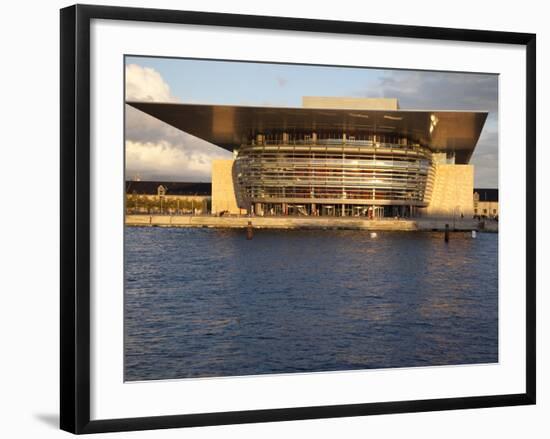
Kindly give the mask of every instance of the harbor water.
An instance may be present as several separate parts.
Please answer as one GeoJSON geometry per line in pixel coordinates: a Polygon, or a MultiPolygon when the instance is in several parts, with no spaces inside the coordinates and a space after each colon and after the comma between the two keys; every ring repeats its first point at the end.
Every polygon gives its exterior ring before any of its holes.
{"type": "Polygon", "coordinates": [[[498,234],[479,233],[474,240],[471,233],[451,233],[447,244],[443,232],[377,232],[334,230],[254,230],[253,239],[247,239],[245,229],[125,227],[125,289],[124,302],[125,380],[129,381],[406,367],[498,363],[498,234]]]}

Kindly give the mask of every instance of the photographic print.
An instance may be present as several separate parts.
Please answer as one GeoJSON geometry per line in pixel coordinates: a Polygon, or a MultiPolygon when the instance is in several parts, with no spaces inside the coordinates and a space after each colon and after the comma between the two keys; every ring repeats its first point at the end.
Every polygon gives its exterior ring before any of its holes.
{"type": "Polygon", "coordinates": [[[345,21],[282,17],[187,11],[76,5],[61,9],[60,20],[60,212],[60,427],[74,434],[422,412],[536,404],[536,34],[423,26],[345,21]]]}
{"type": "Polygon", "coordinates": [[[327,66],[139,56],[126,55],[125,66],[124,380],[135,381],[445,366],[499,363],[498,317],[498,74],[386,69],[379,67],[327,66]]]}

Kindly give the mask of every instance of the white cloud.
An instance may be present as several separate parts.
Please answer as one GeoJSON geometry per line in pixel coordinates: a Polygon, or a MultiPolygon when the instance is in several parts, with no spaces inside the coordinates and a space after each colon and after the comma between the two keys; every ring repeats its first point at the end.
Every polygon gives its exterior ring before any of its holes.
{"type": "Polygon", "coordinates": [[[219,152],[187,150],[180,145],[175,145],[167,141],[151,142],[139,142],[127,140],[125,144],[126,164],[126,176],[128,180],[138,175],[143,180],[202,181],[210,181],[212,159],[225,157],[231,153],[220,149],[219,152]]]}
{"type": "Polygon", "coordinates": [[[166,102],[177,102],[180,100],[172,95],[169,85],[163,79],[159,72],[152,68],[144,67],[134,64],[130,64],[126,66],[126,100],[131,101],[166,102]]]}
{"type": "MultiPolygon", "coordinates": [[[[226,158],[231,157],[231,153],[202,140],[181,131],[149,115],[127,105],[126,110],[126,139],[125,143],[126,165],[126,177],[131,179],[137,176],[144,180],[195,181],[211,181],[211,159],[216,158],[226,158]]],[[[154,69],[142,67],[135,64],[126,65],[126,100],[131,101],[178,102],[160,73],[154,69]]]]}

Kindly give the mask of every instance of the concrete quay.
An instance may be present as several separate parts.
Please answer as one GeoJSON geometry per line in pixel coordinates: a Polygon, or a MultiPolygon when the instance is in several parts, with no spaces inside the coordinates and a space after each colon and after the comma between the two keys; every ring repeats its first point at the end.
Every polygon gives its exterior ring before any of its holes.
{"type": "Polygon", "coordinates": [[[387,218],[374,220],[358,217],[297,217],[285,216],[275,217],[267,216],[263,217],[259,216],[250,217],[246,216],[213,216],[201,215],[197,216],[185,215],[126,215],[125,224],[131,226],[186,227],[239,228],[246,228],[250,220],[253,228],[264,229],[337,229],[383,231],[445,231],[445,224],[449,224],[450,231],[469,231],[474,230],[498,232],[498,224],[486,223],[484,228],[480,228],[480,223],[476,220],[429,219],[425,218],[405,219],[397,219],[387,218]]]}

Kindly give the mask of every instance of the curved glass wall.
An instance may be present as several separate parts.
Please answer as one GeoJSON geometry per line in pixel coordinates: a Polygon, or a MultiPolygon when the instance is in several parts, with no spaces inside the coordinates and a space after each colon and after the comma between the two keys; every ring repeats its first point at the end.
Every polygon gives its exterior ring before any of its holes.
{"type": "MultiPolygon", "coordinates": [[[[252,203],[304,203],[366,205],[401,205],[423,207],[428,204],[434,177],[434,167],[430,151],[422,146],[407,144],[406,139],[399,143],[378,142],[371,140],[348,138],[331,139],[307,138],[284,143],[279,139],[258,138],[250,144],[241,146],[235,164],[236,175],[241,197],[252,203]]],[[[400,141],[392,138],[387,140],[400,141]]]]}

